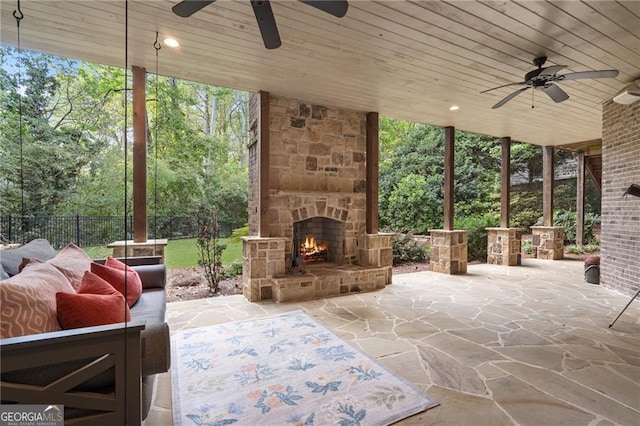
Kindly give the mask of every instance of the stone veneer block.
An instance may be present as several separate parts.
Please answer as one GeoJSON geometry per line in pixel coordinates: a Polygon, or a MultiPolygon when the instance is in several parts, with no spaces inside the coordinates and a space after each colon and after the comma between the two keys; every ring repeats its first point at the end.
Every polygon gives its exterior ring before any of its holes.
{"type": "Polygon", "coordinates": [[[379,233],[377,234],[365,234],[360,237],[358,242],[359,248],[359,260],[358,264],[361,266],[376,267],[391,267],[393,262],[392,249],[392,241],[395,234],[393,233],[379,233]]]}
{"type": "Polygon", "coordinates": [[[273,295],[271,277],[275,275],[284,274],[285,270],[285,238],[242,237],[243,249],[243,294],[249,301],[254,302],[262,300],[271,299],[273,295]]]}
{"type": "Polygon", "coordinates": [[[558,260],[563,259],[564,253],[564,227],[532,226],[532,240],[534,253],[537,258],[549,260],[558,260]]]}
{"type": "Polygon", "coordinates": [[[449,274],[467,274],[467,255],[468,249],[467,244],[467,231],[463,230],[429,230],[431,237],[431,258],[430,262],[433,272],[437,272],[449,274]]]}
{"type": "Polygon", "coordinates": [[[487,263],[491,264],[509,266],[517,266],[521,265],[521,249],[522,229],[518,228],[487,228],[488,234],[488,252],[487,263]]]}

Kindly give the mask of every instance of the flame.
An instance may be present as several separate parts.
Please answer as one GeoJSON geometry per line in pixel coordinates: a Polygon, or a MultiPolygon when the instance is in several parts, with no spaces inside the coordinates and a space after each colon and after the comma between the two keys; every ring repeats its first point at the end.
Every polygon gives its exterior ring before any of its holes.
{"type": "Polygon", "coordinates": [[[303,256],[310,256],[327,250],[328,249],[327,245],[323,244],[318,244],[315,237],[310,237],[306,236],[304,243],[301,244],[301,252],[303,256]]]}

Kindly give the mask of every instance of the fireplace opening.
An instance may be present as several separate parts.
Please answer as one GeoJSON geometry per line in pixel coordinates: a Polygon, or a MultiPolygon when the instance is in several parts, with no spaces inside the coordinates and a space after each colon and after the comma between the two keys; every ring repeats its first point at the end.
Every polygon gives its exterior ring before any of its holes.
{"type": "Polygon", "coordinates": [[[300,252],[304,264],[317,262],[328,261],[328,257],[329,251],[326,242],[317,242],[315,237],[311,236],[305,236],[303,241],[300,245],[300,252]]]}
{"type": "Polygon", "coordinates": [[[294,223],[293,242],[293,259],[299,258],[305,264],[328,262],[342,264],[344,255],[344,247],[345,225],[339,221],[323,217],[315,217],[294,223]]]}

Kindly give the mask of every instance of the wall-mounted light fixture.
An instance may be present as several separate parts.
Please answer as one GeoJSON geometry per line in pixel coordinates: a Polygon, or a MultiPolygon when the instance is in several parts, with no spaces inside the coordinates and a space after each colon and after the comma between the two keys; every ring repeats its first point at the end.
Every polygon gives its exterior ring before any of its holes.
{"type": "Polygon", "coordinates": [[[613,101],[620,104],[624,104],[628,105],[640,100],[640,80],[636,80],[630,84],[613,97],[613,101]]]}

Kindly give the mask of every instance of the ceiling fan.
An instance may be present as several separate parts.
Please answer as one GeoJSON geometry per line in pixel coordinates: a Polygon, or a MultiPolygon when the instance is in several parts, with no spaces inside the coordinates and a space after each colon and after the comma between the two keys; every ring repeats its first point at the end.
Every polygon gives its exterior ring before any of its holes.
{"type": "MultiPolygon", "coordinates": [[[[250,0],[261,34],[264,44],[267,49],[275,49],[281,46],[281,42],[271,5],[269,0],[250,0]]],[[[345,16],[348,9],[348,2],[345,0],[298,0],[302,2],[339,18],[345,16]]],[[[177,15],[181,17],[188,17],[215,1],[216,0],[184,0],[172,7],[172,11],[177,15]]]]}
{"type": "Polygon", "coordinates": [[[538,57],[532,61],[538,68],[527,73],[524,77],[524,81],[515,83],[511,83],[485,90],[479,93],[485,93],[497,89],[510,86],[521,85],[526,87],[521,88],[510,94],[494,105],[492,109],[499,108],[518,95],[531,88],[540,90],[547,94],[554,102],[558,103],[567,100],[570,96],[563,90],[556,83],[568,80],[587,79],[594,78],[615,78],[619,74],[618,70],[606,70],[575,72],[561,75],[557,75],[558,72],[567,67],[566,65],[555,65],[547,67],[543,67],[548,57],[538,57]]]}

